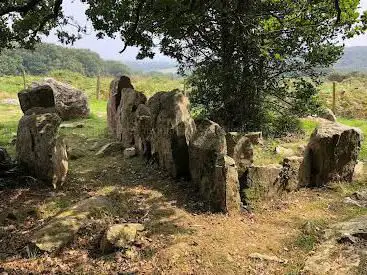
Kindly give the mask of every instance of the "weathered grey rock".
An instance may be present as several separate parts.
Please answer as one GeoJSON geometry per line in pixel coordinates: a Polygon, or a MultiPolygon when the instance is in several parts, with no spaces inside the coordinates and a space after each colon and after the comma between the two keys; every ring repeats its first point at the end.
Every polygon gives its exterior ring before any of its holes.
{"type": "Polygon", "coordinates": [[[68,158],[71,160],[76,160],[82,158],[86,156],[86,152],[82,149],[78,148],[69,147],[67,151],[68,155],[68,158]]]}
{"type": "Polygon", "coordinates": [[[246,133],[245,136],[250,140],[253,145],[262,145],[263,143],[263,139],[262,132],[249,132],[251,133],[246,133]]]}
{"type": "Polygon", "coordinates": [[[124,147],[122,143],[120,142],[112,142],[103,146],[95,155],[100,157],[112,155],[118,154],[122,154],[123,153],[124,147]]]}
{"type": "Polygon", "coordinates": [[[133,147],[129,148],[127,148],[123,151],[125,152],[123,153],[125,158],[130,158],[136,156],[137,152],[136,154],[136,149],[133,147]]]}
{"type": "Polygon", "coordinates": [[[85,124],[82,122],[75,122],[73,123],[62,123],[60,126],[61,129],[69,129],[80,128],[84,128],[85,124]]]}
{"type": "Polygon", "coordinates": [[[291,156],[293,157],[288,157],[283,160],[283,165],[282,170],[280,174],[280,183],[283,189],[283,190],[288,191],[288,192],[297,190],[300,186],[300,175],[302,175],[303,162],[304,158],[296,156],[291,156]]]}
{"type": "Polygon", "coordinates": [[[329,182],[336,181],[352,182],[354,170],[361,147],[361,143],[363,138],[361,131],[359,129],[350,127],[336,123],[323,123],[315,129],[308,144],[305,152],[303,170],[301,181],[302,186],[323,186],[329,182]]]}
{"type": "Polygon", "coordinates": [[[134,130],[135,140],[135,147],[139,153],[140,154],[149,157],[151,153],[151,147],[152,125],[152,120],[149,108],[146,105],[142,104],[138,106],[136,113],[136,117],[134,130]]]}
{"type": "MultiPolygon", "coordinates": [[[[54,96],[55,102],[55,107],[57,112],[62,119],[63,120],[67,120],[77,118],[85,118],[89,116],[90,111],[89,109],[87,96],[82,91],[75,88],[70,85],[63,83],[59,82],[52,78],[48,78],[39,83],[32,83],[32,90],[37,89],[40,87],[47,87],[52,90],[54,96]]],[[[34,107],[53,107],[51,106],[31,106],[34,107]]]]}
{"type": "Polygon", "coordinates": [[[31,89],[27,89],[22,91],[18,93],[19,102],[23,113],[25,113],[29,110],[36,107],[45,108],[54,108],[55,106],[55,101],[54,94],[52,88],[48,85],[39,85],[31,89]]]}
{"type": "Polygon", "coordinates": [[[27,115],[39,115],[49,113],[57,113],[56,109],[53,107],[46,108],[42,107],[34,107],[32,108],[27,110],[24,114],[27,115]]]}
{"type": "Polygon", "coordinates": [[[47,114],[23,116],[20,121],[18,127],[17,142],[16,147],[18,162],[21,166],[25,167],[30,174],[43,181],[53,184],[55,188],[65,181],[68,169],[68,161],[65,143],[58,135],[58,129],[62,119],[55,113],[45,113],[47,114]]]}
{"type": "Polygon", "coordinates": [[[72,240],[81,227],[96,210],[108,208],[109,203],[104,197],[92,197],[80,202],[54,217],[51,221],[39,230],[35,232],[30,241],[37,246],[41,251],[54,252],[60,249],[72,240]]]}
{"type": "Polygon", "coordinates": [[[247,173],[241,178],[241,187],[243,188],[240,192],[244,194],[247,201],[251,201],[255,200],[275,197],[280,195],[284,190],[283,186],[281,184],[280,177],[282,169],[282,165],[254,165],[248,169],[247,173]]]}
{"type": "Polygon", "coordinates": [[[136,112],[139,105],[146,103],[147,99],[145,95],[132,89],[122,89],[121,94],[121,103],[118,109],[116,114],[117,118],[116,133],[117,138],[119,139],[126,148],[134,146],[135,142],[135,138],[134,129],[136,118],[136,112]]]}
{"type": "Polygon", "coordinates": [[[117,224],[112,226],[108,228],[101,240],[100,244],[100,248],[103,253],[107,253],[112,252],[116,248],[126,248],[134,242],[136,238],[138,231],[142,231],[146,228],[142,224],[136,223],[127,223],[125,224],[117,224]]]}
{"type": "Polygon", "coordinates": [[[337,120],[336,116],[335,115],[331,109],[327,108],[325,109],[320,113],[319,117],[330,121],[332,122],[336,122],[337,120]]]}
{"type": "Polygon", "coordinates": [[[193,182],[198,189],[201,195],[208,204],[211,211],[218,211],[234,213],[240,211],[240,201],[238,175],[234,160],[226,155],[227,154],[225,132],[218,124],[208,120],[197,121],[197,130],[191,141],[189,146],[190,166],[191,177],[193,182]]]}
{"type": "Polygon", "coordinates": [[[312,255],[306,259],[305,265],[303,271],[312,274],[365,274],[366,268],[367,230],[367,216],[362,216],[346,222],[335,224],[325,231],[323,243],[320,244],[312,255]]]}
{"type": "Polygon", "coordinates": [[[110,86],[110,90],[109,99],[107,105],[107,118],[109,131],[115,136],[116,136],[116,130],[118,121],[117,112],[122,102],[121,101],[121,95],[122,89],[128,88],[133,89],[134,89],[133,85],[132,85],[130,80],[131,79],[126,76],[122,76],[118,78],[116,78],[111,82],[110,86]]]}
{"type": "Polygon", "coordinates": [[[166,170],[174,177],[189,177],[189,167],[188,144],[195,130],[195,124],[190,115],[189,106],[189,101],[187,97],[183,95],[180,91],[175,90],[170,92],[159,92],[150,98],[147,104],[150,110],[152,126],[151,147],[152,148],[151,153],[157,155],[160,167],[166,170]]]}
{"type": "Polygon", "coordinates": [[[243,136],[237,143],[234,148],[233,152],[233,156],[232,156],[235,162],[238,169],[239,176],[241,177],[253,163],[253,159],[254,155],[252,142],[251,141],[247,136],[243,136]]]}

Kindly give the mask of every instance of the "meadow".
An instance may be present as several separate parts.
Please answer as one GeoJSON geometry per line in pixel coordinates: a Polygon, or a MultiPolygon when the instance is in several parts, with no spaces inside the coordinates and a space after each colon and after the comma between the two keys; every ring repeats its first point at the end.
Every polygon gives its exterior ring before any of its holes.
{"type": "MultiPolygon", "coordinates": [[[[79,89],[83,90],[88,96],[92,115],[86,122],[91,125],[85,129],[94,132],[89,135],[96,135],[103,134],[105,130],[106,107],[110,84],[112,77],[100,77],[100,100],[96,99],[97,77],[89,77],[76,73],[61,70],[59,71],[54,71],[47,76],[34,76],[26,75],[26,86],[28,86],[47,77],[52,77],[60,81],[68,83],[79,89]]],[[[367,77],[359,76],[355,76],[346,79],[336,84],[336,113],[339,122],[351,126],[360,128],[367,136],[367,88],[367,77]]],[[[16,134],[17,123],[21,115],[19,108],[11,105],[3,104],[5,99],[16,98],[18,92],[24,88],[24,85],[22,76],[2,76],[0,79],[0,146],[6,146],[16,134]]],[[[176,89],[185,90],[185,83],[184,79],[173,75],[155,74],[151,75],[135,75],[131,76],[132,82],[136,89],[143,92],[149,97],[159,91],[166,91],[176,89]]],[[[332,91],[333,83],[327,80],[320,88],[320,99],[327,107],[332,108],[332,91]]],[[[302,120],[301,124],[305,134],[302,142],[308,139],[316,125],[313,121],[302,120]]],[[[367,142],[363,142],[360,160],[367,161],[367,142]]],[[[271,152],[280,142],[271,140],[269,149],[271,152]]],[[[296,142],[293,146],[297,146],[296,142]]]]}

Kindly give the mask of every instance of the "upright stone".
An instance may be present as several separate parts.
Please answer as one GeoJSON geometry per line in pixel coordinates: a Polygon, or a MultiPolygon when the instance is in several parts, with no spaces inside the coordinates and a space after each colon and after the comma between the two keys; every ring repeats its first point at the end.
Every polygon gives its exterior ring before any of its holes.
{"type": "Polygon", "coordinates": [[[151,139],[152,153],[157,155],[161,167],[166,170],[174,177],[189,177],[189,163],[188,144],[195,130],[195,124],[190,114],[189,107],[189,101],[187,97],[183,95],[180,91],[176,90],[169,92],[160,92],[151,97],[147,104],[150,110],[152,126],[152,135],[151,139]]]}
{"type": "Polygon", "coordinates": [[[111,82],[110,86],[110,90],[109,99],[107,105],[107,113],[108,127],[110,132],[115,136],[116,136],[117,119],[116,115],[119,108],[121,104],[121,93],[122,89],[127,88],[134,89],[133,85],[131,83],[131,79],[126,76],[122,76],[118,78],[116,78],[111,82]]]}
{"type": "Polygon", "coordinates": [[[361,148],[361,144],[363,137],[361,132],[358,128],[354,128],[336,123],[323,123],[315,129],[307,146],[305,153],[304,163],[302,168],[301,183],[304,186],[323,186],[329,182],[337,181],[352,182],[354,170],[357,163],[357,159],[361,148]]]}
{"type": "Polygon", "coordinates": [[[47,183],[53,184],[55,188],[65,181],[68,169],[68,161],[66,147],[63,141],[58,135],[58,131],[61,120],[59,116],[55,113],[44,113],[46,114],[35,115],[24,115],[19,122],[18,128],[16,149],[17,153],[18,163],[25,168],[33,176],[47,183]]]}
{"type": "Polygon", "coordinates": [[[136,118],[136,112],[139,105],[146,103],[147,99],[145,95],[130,88],[125,88],[121,90],[121,103],[117,111],[116,115],[117,123],[116,128],[116,132],[117,138],[121,141],[123,145],[127,148],[131,147],[135,145],[135,135],[134,131],[136,118]]]}
{"type": "Polygon", "coordinates": [[[149,157],[151,153],[151,143],[152,125],[152,121],[150,111],[148,107],[144,104],[140,104],[137,109],[136,113],[134,133],[135,135],[135,147],[140,155],[146,156],[149,157]]]}
{"type": "Polygon", "coordinates": [[[201,195],[208,204],[211,211],[232,212],[238,212],[240,209],[240,201],[238,175],[235,163],[233,159],[227,156],[226,135],[225,131],[217,124],[208,120],[197,121],[197,130],[190,143],[189,147],[190,165],[190,169],[192,180],[198,188],[201,195]]]}

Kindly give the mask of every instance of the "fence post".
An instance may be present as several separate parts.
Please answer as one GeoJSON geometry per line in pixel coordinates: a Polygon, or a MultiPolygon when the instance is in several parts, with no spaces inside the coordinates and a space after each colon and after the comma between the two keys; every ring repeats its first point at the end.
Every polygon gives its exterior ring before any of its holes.
{"type": "Polygon", "coordinates": [[[335,115],[336,113],[336,82],[333,82],[333,95],[332,110],[335,115]]]}
{"type": "Polygon", "coordinates": [[[24,68],[21,68],[23,81],[24,89],[26,89],[26,79],[25,72],[24,68]]]}
{"type": "Polygon", "coordinates": [[[97,82],[96,95],[96,99],[99,100],[100,96],[100,76],[98,73],[97,78],[97,82]]]}

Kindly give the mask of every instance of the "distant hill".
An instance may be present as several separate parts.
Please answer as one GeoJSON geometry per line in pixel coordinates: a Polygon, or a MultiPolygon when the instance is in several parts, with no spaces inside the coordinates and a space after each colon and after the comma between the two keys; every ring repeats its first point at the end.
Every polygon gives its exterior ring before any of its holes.
{"type": "Polygon", "coordinates": [[[338,71],[347,72],[356,71],[367,72],[367,46],[361,46],[357,47],[346,47],[344,51],[344,54],[340,60],[335,64],[334,69],[338,71]]]}
{"type": "Polygon", "coordinates": [[[129,74],[131,71],[128,66],[118,61],[110,60],[103,60],[98,54],[87,49],[75,49],[44,43],[38,45],[34,51],[21,49],[3,50],[0,55],[0,75],[14,75],[19,74],[23,70],[27,73],[33,75],[44,75],[55,70],[67,70],[79,73],[88,76],[94,76],[99,74],[108,75],[129,74]]]}
{"type": "Polygon", "coordinates": [[[157,72],[164,73],[173,74],[177,73],[177,64],[172,60],[166,60],[168,59],[163,60],[155,59],[156,60],[144,59],[146,60],[127,61],[126,64],[131,68],[134,70],[144,72],[157,72]]]}

